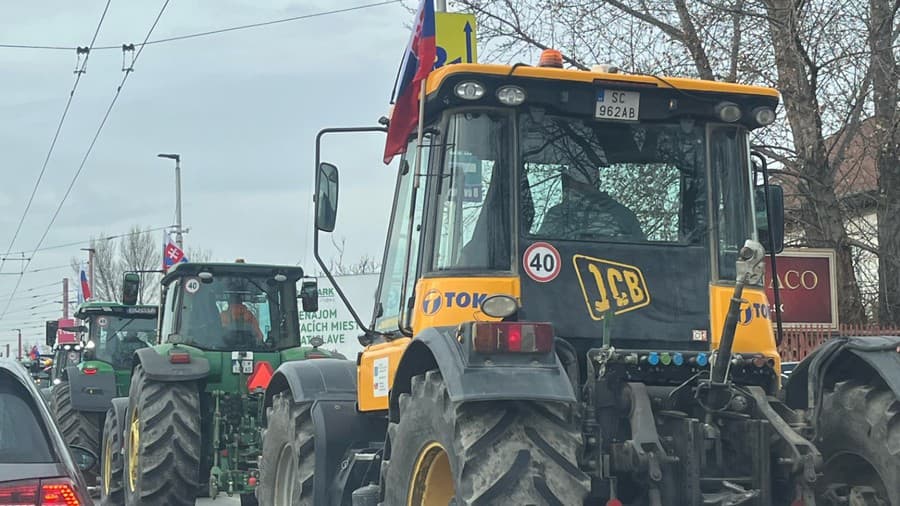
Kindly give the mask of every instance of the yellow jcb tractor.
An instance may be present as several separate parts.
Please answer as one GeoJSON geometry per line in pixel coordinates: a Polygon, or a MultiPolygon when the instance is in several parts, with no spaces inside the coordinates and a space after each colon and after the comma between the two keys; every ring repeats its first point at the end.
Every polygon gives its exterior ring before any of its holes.
{"type": "MultiPolygon", "coordinates": [[[[751,152],[750,132],[774,122],[779,95],[775,90],[744,85],[620,73],[605,67],[590,71],[564,69],[548,57],[539,65],[452,64],[432,72],[425,83],[423,121],[399,165],[381,277],[369,325],[356,316],[364,346],[355,363],[328,359],[281,364],[269,386],[258,498],[265,505],[694,505],[900,504],[900,339],[836,340],[801,364],[781,391],[780,362],[762,275],[783,243],[782,189],[768,183],[765,160],[751,152]]],[[[375,127],[325,129],[316,138],[316,235],[334,230],[338,196],[338,168],[319,159],[323,136],[385,130],[375,127]]],[[[366,219],[364,207],[345,210],[366,219]]]]}

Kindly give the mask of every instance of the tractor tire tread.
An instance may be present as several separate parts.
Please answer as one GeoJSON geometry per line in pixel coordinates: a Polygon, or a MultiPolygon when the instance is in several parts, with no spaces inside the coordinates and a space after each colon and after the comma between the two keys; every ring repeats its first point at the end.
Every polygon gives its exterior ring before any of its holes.
{"type": "Polygon", "coordinates": [[[124,495],[123,478],[124,466],[122,450],[122,430],[118,424],[118,420],[112,407],[107,413],[103,431],[103,445],[100,463],[100,471],[101,481],[103,477],[103,464],[106,452],[111,452],[110,458],[111,466],[111,477],[109,485],[109,494],[105,493],[107,484],[101,483],[101,492],[100,505],[105,506],[116,506],[124,503],[124,495]],[[107,449],[107,442],[111,443],[107,449]]]}
{"type": "MultiPolygon", "coordinates": [[[[201,427],[199,394],[194,383],[157,382],[148,379],[140,365],[134,369],[130,394],[130,403],[139,402],[139,416],[142,422],[139,453],[140,452],[138,488],[133,491],[132,502],[139,504],[159,504],[193,506],[199,485],[201,427]]],[[[128,420],[133,406],[129,405],[128,420]]]]}
{"type": "Polygon", "coordinates": [[[266,416],[267,424],[263,434],[262,453],[260,460],[260,478],[256,494],[259,504],[269,505],[274,504],[277,467],[282,450],[287,443],[293,447],[296,464],[293,482],[292,506],[312,506],[314,497],[313,489],[315,466],[315,429],[312,418],[311,403],[296,403],[293,399],[290,391],[283,391],[274,396],[272,406],[267,409],[266,416]]]}
{"type": "Polygon", "coordinates": [[[437,370],[411,379],[411,392],[399,396],[399,421],[389,424],[389,435],[392,453],[383,470],[386,487],[386,504],[405,504],[411,469],[421,442],[407,438],[420,427],[429,427],[434,433],[424,434],[418,430],[423,441],[429,438],[437,439],[447,449],[455,482],[455,505],[471,506],[510,504],[557,505],[581,504],[589,490],[590,480],[577,466],[577,456],[582,444],[581,433],[571,420],[568,407],[552,403],[533,401],[507,401],[477,402],[458,404],[451,402],[441,375],[437,370]],[[411,453],[402,449],[405,445],[415,446],[411,453]]]}
{"type": "Polygon", "coordinates": [[[833,389],[824,393],[822,415],[819,421],[817,442],[827,466],[830,457],[846,452],[862,455],[876,470],[887,487],[890,504],[900,504],[900,489],[893,485],[900,482],[900,400],[884,383],[871,384],[855,379],[836,383],[833,389]]]}

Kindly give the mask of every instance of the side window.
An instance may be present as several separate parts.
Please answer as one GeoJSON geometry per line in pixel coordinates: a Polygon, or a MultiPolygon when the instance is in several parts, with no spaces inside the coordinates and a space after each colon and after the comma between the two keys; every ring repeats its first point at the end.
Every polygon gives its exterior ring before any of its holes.
{"type": "Polygon", "coordinates": [[[734,280],[736,276],[735,267],[738,252],[748,238],[755,237],[751,211],[750,175],[747,169],[748,164],[749,150],[746,131],[737,127],[713,127],[710,137],[710,147],[711,169],[716,181],[715,194],[716,227],[718,248],[718,278],[725,280],[734,280]]]}
{"type": "Polygon", "coordinates": [[[162,313],[160,314],[161,322],[159,342],[167,342],[169,335],[175,332],[175,308],[177,303],[178,295],[180,291],[180,282],[174,282],[167,287],[165,297],[165,302],[162,313]]]}
{"type": "MultiPolygon", "coordinates": [[[[387,251],[382,270],[382,277],[376,310],[374,328],[379,331],[390,332],[398,330],[400,311],[404,301],[400,301],[403,281],[407,283],[407,298],[414,294],[419,253],[419,243],[422,220],[426,178],[414,174],[416,150],[416,143],[414,139],[409,143],[404,159],[400,165],[400,171],[408,166],[408,172],[398,175],[394,208],[388,233],[387,251]],[[412,238],[408,237],[410,210],[414,178],[420,177],[415,206],[412,231],[412,238]],[[408,245],[411,249],[409,270],[404,270],[408,245]]],[[[423,139],[421,172],[426,172],[428,163],[432,138],[428,133],[423,139]]]]}
{"type": "Polygon", "coordinates": [[[510,268],[510,247],[512,231],[510,225],[510,165],[504,146],[508,121],[505,115],[491,113],[458,113],[451,118],[446,142],[447,148],[442,167],[435,226],[435,250],[432,267],[434,271],[479,269],[506,270],[510,268]]]}

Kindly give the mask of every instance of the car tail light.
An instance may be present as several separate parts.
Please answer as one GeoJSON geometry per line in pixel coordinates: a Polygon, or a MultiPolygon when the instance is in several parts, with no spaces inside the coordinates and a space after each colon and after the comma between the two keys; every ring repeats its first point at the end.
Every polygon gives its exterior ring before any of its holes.
{"type": "Polygon", "coordinates": [[[310,359],[329,358],[329,356],[323,353],[314,351],[311,351],[306,354],[305,359],[310,359]]]}
{"type": "Polygon", "coordinates": [[[34,505],[38,504],[39,481],[36,480],[32,481],[21,481],[4,483],[0,483],[0,505],[34,505]]]}
{"type": "Polygon", "coordinates": [[[41,480],[41,506],[79,506],[82,504],[70,479],[59,479],[55,480],[41,480]]]}
{"type": "Polygon", "coordinates": [[[97,374],[98,370],[96,367],[91,366],[87,366],[82,369],[82,372],[86,375],[93,375],[97,374]]]}
{"type": "Polygon", "coordinates": [[[191,357],[188,352],[178,351],[171,351],[169,354],[169,359],[170,363],[175,364],[186,364],[191,362],[191,357]]]}
{"type": "Polygon", "coordinates": [[[492,322],[477,322],[473,324],[473,348],[480,353],[512,352],[517,353],[547,353],[552,350],[553,338],[553,326],[547,323],[492,322]]]}
{"type": "Polygon", "coordinates": [[[69,478],[60,478],[56,479],[49,479],[0,483],[0,506],[80,506],[84,504],[75,489],[74,483],[69,478]]]}

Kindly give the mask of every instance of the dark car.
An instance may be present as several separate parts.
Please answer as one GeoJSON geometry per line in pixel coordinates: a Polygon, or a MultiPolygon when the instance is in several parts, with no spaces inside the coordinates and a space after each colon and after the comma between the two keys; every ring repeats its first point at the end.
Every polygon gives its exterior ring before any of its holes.
{"type": "Polygon", "coordinates": [[[79,506],[92,504],[81,470],[92,468],[97,462],[97,456],[81,447],[67,447],[53,422],[50,414],[27,370],[13,359],[0,359],[0,505],[79,506]]]}

